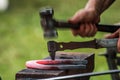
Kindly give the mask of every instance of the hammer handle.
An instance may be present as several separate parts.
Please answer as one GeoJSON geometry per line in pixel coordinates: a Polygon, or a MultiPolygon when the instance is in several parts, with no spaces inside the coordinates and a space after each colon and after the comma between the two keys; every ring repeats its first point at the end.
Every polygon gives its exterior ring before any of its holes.
{"type": "MultiPolygon", "coordinates": [[[[97,26],[98,31],[105,32],[109,32],[113,33],[114,32],[118,29],[120,28],[120,25],[108,25],[100,24],[96,24],[96,28],[97,26]]],[[[67,28],[78,29],[80,25],[81,24],[74,24],[67,22],[65,22],[55,21],[55,26],[59,28],[67,28]]]]}

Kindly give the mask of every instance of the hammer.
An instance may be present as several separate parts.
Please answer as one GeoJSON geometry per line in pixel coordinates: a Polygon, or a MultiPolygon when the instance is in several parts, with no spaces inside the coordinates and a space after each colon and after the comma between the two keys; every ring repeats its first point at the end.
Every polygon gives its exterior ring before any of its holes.
{"type": "MultiPolygon", "coordinates": [[[[67,28],[78,29],[80,25],[80,23],[78,24],[73,24],[68,22],[62,21],[58,21],[53,18],[54,12],[53,8],[43,8],[40,10],[40,14],[39,12],[41,19],[41,25],[44,32],[44,38],[53,38],[58,36],[57,29],[55,28],[67,28]]],[[[120,26],[116,25],[108,25],[100,24],[96,24],[98,31],[107,32],[112,32],[110,33],[115,32],[119,27],[120,29],[120,26]]]]}
{"type": "Polygon", "coordinates": [[[48,41],[47,45],[48,47],[48,51],[51,58],[53,61],[55,58],[55,56],[57,51],[72,50],[82,48],[92,48],[97,49],[104,48],[108,48],[112,49],[116,52],[118,52],[117,49],[117,44],[118,38],[115,38],[111,39],[96,39],[88,41],[80,42],[62,42],[48,41]]]}

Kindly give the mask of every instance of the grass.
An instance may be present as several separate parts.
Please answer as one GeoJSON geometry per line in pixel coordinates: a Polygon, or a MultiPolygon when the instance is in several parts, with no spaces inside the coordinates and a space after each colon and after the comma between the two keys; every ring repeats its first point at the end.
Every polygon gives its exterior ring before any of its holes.
{"type": "MultiPolygon", "coordinates": [[[[35,0],[35,2],[31,1],[27,3],[26,4],[20,3],[18,6],[14,4],[11,8],[10,10],[5,13],[1,13],[0,16],[0,74],[3,80],[14,80],[15,78],[15,74],[22,69],[26,68],[25,67],[25,62],[29,60],[42,59],[48,56],[47,48],[46,43],[48,41],[43,38],[43,33],[41,29],[39,21],[40,21],[39,14],[38,15],[39,9],[39,7],[50,6],[52,6],[55,10],[55,17],[56,19],[65,20],[69,19],[78,9],[83,8],[87,0],[74,0],[74,3],[73,0],[35,0]],[[22,5],[23,4],[23,6],[19,6],[22,5]]],[[[119,22],[120,18],[120,11],[118,10],[120,1],[117,0],[109,9],[102,14],[101,19],[101,23],[107,24],[111,24],[119,22]]],[[[95,70],[93,71],[104,71],[108,69],[107,66],[106,62],[104,57],[101,57],[97,55],[100,53],[104,53],[105,51],[105,49],[101,49],[97,50],[93,49],[78,49],[72,51],[81,52],[85,52],[94,53],[96,54],[95,59],[95,70]],[[100,66],[103,65],[105,66],[100,66]]],[[[70,30],[64,31],[58,30],[59,34],[59,35],[58,39],[54,39],[57,41],[62,41],[66,42],[73,41],[82,41],[94,39],[92,38],[87,38],[75,37],[71,34],[70,30]]],[[[97,77],[92,77],[91,80],[110,80],[110,77],[108,76],[101,76],[97,77]]],[[[98,32],[94,38],[98,38],[103,38],[103,35],[107,33],[98,32]]]]}

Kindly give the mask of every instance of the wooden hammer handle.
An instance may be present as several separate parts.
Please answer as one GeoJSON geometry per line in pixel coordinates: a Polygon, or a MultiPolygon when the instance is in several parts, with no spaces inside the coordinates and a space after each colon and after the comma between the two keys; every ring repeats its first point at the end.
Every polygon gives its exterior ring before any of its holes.
{"type": "MultiPolygon", "coordinates": [[[[98,31],[105,32],[109,32],[113,33],[114,32],[118,29],[120,28],[120,25],[108,25],[100,24],[96,24],[96,28],[97,26],[98,31]]],[[[81,24],[74,24],[67,22],[55,21],[55,26],[58,28],[69,28],[78,29],[80,25],[81,24]]]]}

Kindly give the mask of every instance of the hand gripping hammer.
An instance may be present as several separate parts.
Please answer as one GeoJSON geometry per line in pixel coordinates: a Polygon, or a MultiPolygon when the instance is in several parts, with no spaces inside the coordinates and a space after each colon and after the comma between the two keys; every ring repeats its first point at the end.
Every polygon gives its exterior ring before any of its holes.
{"type": "MultiPolygon", "coordinates": [[[[53,38],[58,36],[57,29],[55,28],[69,28],[78,29],[80,25],[80,23],[78,24],[73,24],[68,22],[62,21],[58,21],[53,18],[54,14],[54,10],[51,8],[43,8],[42,10],[41,8],[39,15],[40,13],[41,21],[41,25],[44,32],[44,37],[47,38],[53,38]]],[[[107,32],[115,32],[119,27],[120,29],[120,26],[116,25],[110,25],[96,24],[98,31],[107,32]]]]}

